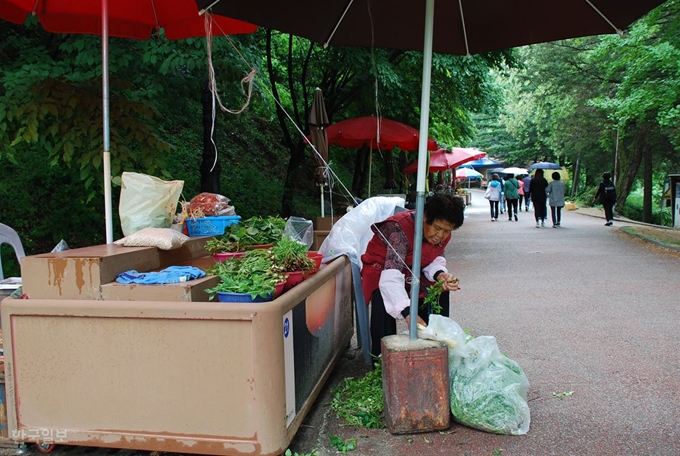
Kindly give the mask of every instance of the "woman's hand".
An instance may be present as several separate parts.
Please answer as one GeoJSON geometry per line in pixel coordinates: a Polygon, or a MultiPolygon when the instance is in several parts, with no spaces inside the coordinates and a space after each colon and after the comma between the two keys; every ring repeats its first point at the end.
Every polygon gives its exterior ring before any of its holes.
{"type": "MultiPolygon", "coordinates": [[[[423,319],[419,316],[418,317],[417,324],[420,325],[424,326],[422,327],[427,327],[427,325],[423,319]]],[[[410,327],[410,315],[408,315],[405,317],[405,321],[408,327],[410,327]]]]}
{"type": "Polygon", "coordinates": [[[438,282],[442,282],[443,287],[443,291],[456,291],[460,289],[459,285],[459,281],[456,277],[451,274],[447,273],[440,273],[437,278],[438,282]]]}

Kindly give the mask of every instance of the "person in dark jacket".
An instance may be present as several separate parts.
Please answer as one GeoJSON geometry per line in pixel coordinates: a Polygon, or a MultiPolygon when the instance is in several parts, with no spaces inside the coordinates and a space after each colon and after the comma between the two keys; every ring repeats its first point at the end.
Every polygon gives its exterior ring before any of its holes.
{"type": "Polygon", "coordinates": [[[532,179],[533,179],[531,175],[526,175],[522,180],[524,184],[524,188],[525,208],[526,212],[529,212],[531,195],[530,192],[530,186],[532,179]]]}
{"type": "Polygon", "coordinates": [[[530,188],[531,200],[534,206],[534,211],[536,223],[536,228],[545,227],[545,222],[547,215],[546,200],[547,202],[546,190],[548,183],[544,177],[544,173],[543,169],[537,169],[535,175],[530,184],[530,188]]]}
{"type": "Polygon", "coordinates": [[[519,182],[515,179],[513,174],[509,174],[505,180],[504,189],[504,198],[507,203],[508,219],[510,222],[514,213],[514,220],[518,222],[518,208],[519,192],[520,186],[519,182]]]}
{"type": "MultiPolygon", "coordinates": [[[[363,265],[361,273],[363,290],[366,300],[371,302],[371,352],[375,357],[381,354],[381,337],[396,334],[396,320],[405,318],[408,322],[410,315],[410,280],[411,282],[415,228],[415,211],[403,211],[373,225],[372,229],[374,234],[361,258],[363,265]]],[[[442,193],[438,193],[428,199],[424,207],[423,234],[421,257],[422,266],[420,284],[418,322],[426,326],[430,312],[426,308],[421,309],[426,288],[437,282],[441,282],[443,289],[439,301],[441,315],[449,317],[449,292],[459,289],[458,280],[448,272],[443,254],[453,231],[463,225],[465,204],[462,198],[442,193]]]]}
{"type": "Polygon", "coordinates": [[[606,221],[605,226],[612,226],[614,218],[613,212],[613,208],[616,202],[616,189],[609,172],[605,172],[602,176],[602,180],[594,197],[593,202],[595,203],[599,196],[600,202],[604,208],[606,221]]]}

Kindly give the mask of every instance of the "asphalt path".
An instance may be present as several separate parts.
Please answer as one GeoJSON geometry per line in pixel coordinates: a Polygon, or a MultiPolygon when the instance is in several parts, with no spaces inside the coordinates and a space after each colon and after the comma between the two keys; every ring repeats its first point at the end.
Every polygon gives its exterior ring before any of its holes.
{"type": "MultiPolygon", "coordinates": [[[[617,226],[605,227],[601,218],[565,211],[561,228],[535,228],[534,213],[520,212],[518,222],[509,222],[505,213],[495,222],[490,222],[488,204],[480,191],[473,189],[472,203],[466,211],[466,222],[454,234],[446,253],[450,270],[460,278],[461,290],[453,294],[450,317],[474,336],[495,335],[501,352],[518,362],[528,376],[531,426],[526,436],[508,436],[491,434],[453,423],[448,431],[409,435],[393,435],[386,429],[372,430],[347,426],[329,409],[332,387],[346,377],[367,373],[360,350],[354,345],[340,361],[290,447],[300,455],[337,455],[339,451],[329,446],[329,436],[356,440],[357,449],[348,453],[356,456],[439,455],[493,456],[528,455],[680,455],[680,357],[678,327],[680,320],[680,260],[621,233],[617,226]]],[[[123,456],[149,453],[62,446],[52,454],[115,454],[123,456]]],[[[13,450],[4,450],[0,454],[15,454],[13,450]]]]}
{"type": "MultiPolygon", "coordinates": [[[[329,435],[358,441],[354,455],[674,455],[680,455],[680,356],[678,330],[680,319],[680,260],[621,233],[618,221],[613,228],[604,226],[604,219],[565,211],[561,227],[535,228],[534,213],[519,212],[519,222],[507,222],[507,214],[500,215],[497,222],[490,221],[488,204],[480,191],[473,191],[472,204],[468,208],[464,225],[455,232],[446,252],[449,268],[460,280],[461,290],[453,294],[450,317],[474,336],[495,335],[501,352],[518,362],[529,379],[530,432],[522,436],[493,435],[454,423],[448,431],[404,436],[390,434],[388,430],[369,430],[344,426],[328,408],[329,392],[317,400],[317,406],[291,447],[302,454],[315,450],[319,455],[338,454],[328,446],[329,435]]],[[[355,373],[362,361],[360,356],[339,363],[332,383],[355,373]]]]}

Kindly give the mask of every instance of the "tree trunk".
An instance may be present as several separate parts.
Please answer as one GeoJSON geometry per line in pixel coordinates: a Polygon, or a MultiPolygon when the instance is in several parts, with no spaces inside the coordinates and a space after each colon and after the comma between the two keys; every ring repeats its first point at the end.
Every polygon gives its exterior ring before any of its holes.
{"type": "Polygon", "coordinates": [[[202,161],[200,166],[201,182],[200,191],[218,194],[221,194],[220,178],[221,170],[221,165],[217,158],[217,154],[215,138],[216,124],[216,116],[213,124],[213,97],[208,83],[206,82],[203,91],[201,100],[202,104],[203,145],[202,161]]]}
{"type": "Polygon", "coordinates": [[[636,131],[632,147],[632,153],[626,167],[621,162],[620,179],[621,183],[618,189],[617,196],[617,205],[623,205],[633,186],[644,154],[643,153],[646,142],[646,128],[639,126],[636,131]]]}
{"type": "Polygon", "coordinates": [[[359,149],[357,151],[351,190],[353,198],[362,198],[366,187],[368,174],[370,167],[370,158],[371,152],[368,146],[364,145],[359,149]]]}
{"type": "Polygon", "coordinates": [[[653,160],[652,155],[652,147],[646,143],[643,145],[644,163],[644,181],[643,204],[643,222],[649,223],[653,223],[652,210],[652,177],[653,173],[652,164],[653,160]]]}
{"type": "Polygon", "coordinates": [[[578,190],[580,183],[580,170],[581,152],[579,152],[574,166],[572,172],[572,181],[571,198],[573,199],[578,192],[578,190]]]}

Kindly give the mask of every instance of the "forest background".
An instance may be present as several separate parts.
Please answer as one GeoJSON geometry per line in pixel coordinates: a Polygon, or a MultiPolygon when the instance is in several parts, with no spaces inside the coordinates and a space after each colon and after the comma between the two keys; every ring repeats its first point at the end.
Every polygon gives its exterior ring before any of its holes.
{"type": "MultiPolygon", "coordinates": [[[[330,121],[376,114],[418,127],[422,53],[396,50],[328,47],[275,31],[260,29],[252,35],[213,38],[212,55],[221,102],[230,109],[239,109],[247,99],[240,80],[253,69],[257,71],[249,105],[240,115],[217,111],[212,129],[212,97],[209,90],[205,38],[168,41],[162,33],[148,41],[110,39],[110,117],[114,211],[117,215],[120,175],[125,170],[185,181],[183,195],[187,200],[204,190],[226,195],[242,217],[274,215],[313,218],[320,215],[320,192],[312,177],[316,165],[304,141],[314,88],[322,88],[330,121]]],[[[634,24],[624,36],[608,35],[547,43],[469,57],[434,54],[429,135],[443,147],[477,147],[509,166],[525,167],[535,161],[556,161],[569,169],[568,191],[575,200],[589,203],[604,171],[616,173],[619,212],[627,217],[661,225],[670,223],[670,210],[662,202],[666,176],[680,170],[680,0],[670,0],[634,24]]],[[[102,169],[101,37],[45,33],[33,17],[22,27],[0,20],[0,221],[18,231],[28,255],[48,252],[63,238],[72,248],[104,243],[104,211],[102,169]]],[[[406,193],[415,176],[403,176],[400,170],[417,156],[416,152],[352,150],[332,146],[328,163],[337,177],[326,205],[340,211],[356,197],[388,193],[406,193]]],[[[0,249],[6,277],[20,274],[6,244],[0,249]]],[[[114,239],[122,237],[119,220],[114,215],[114,239]]]]}

